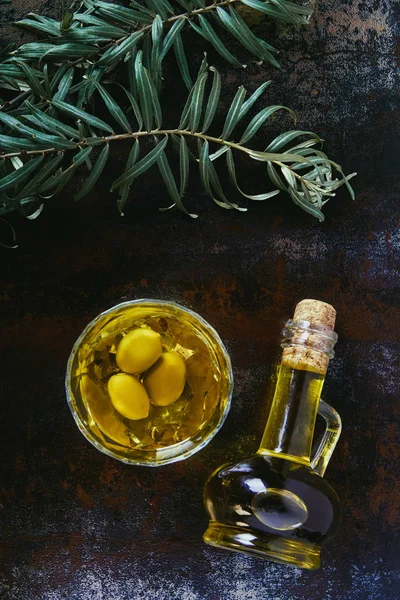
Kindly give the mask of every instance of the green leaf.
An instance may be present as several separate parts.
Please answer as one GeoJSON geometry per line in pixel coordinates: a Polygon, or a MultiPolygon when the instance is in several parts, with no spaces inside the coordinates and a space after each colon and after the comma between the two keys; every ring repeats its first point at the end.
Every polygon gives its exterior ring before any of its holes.
{"type": "Polygon", "coordinates": [[[190,160],[188,147],[184,136],[180,136],[180,141],[180,196],[183,197],[188,183],[190,166],[189,164],[190,160]]]}
{"type": "Polygon", "coordinates": [[[219,147],[219,149],[210,155],[210,160],[213,162],[228,151],[229,146],[223,145],[219,147]]]}
{"type": "Polygon", "coordinates": [[[179,68],[181,73],[182,78],[186,86],[190,90],[193,85],[185,53],[183,42],[180,33],[175,35],[174,47],[175,57],[179,68]]]}
{"type": "MultiPolygon", "coordinates": [[[[131,184],[128,182],[120,187],[119,192],[119,197],[117,203],[117,207],[119,211],[121,216],[123,216],[123,210],[129,195],[131,184]]],[[[134,144],[131,149],[126,165],[125,171],[127,171],[134,166],[137,161],[139,154],[140,148],[140,144],[138,139],[136,139],[134,144]]]]}
{"type": "Polygon", "coordinates": [[[93,44],[100,44],[114,40],[119,40],[126,37],[127,33],[123,29],[115,28],[105,25],[102,26],[74,27],[64,34],[64,37],[71,41],[86,42],[93,44]]]}
{"type": "Polygon", "coordinates": [[[132,49],[143,36],[143,32],[135,32],[129,36],[118,45],[111,48],[105,52],[101,58],[96,64],[99,66],[105,65],[109,65],[122,59],[127,53],[132,51],[132,49]]]}
{"type": "MultiPolygon", "coordinates": [[[[0,76],[5,76],[11,78],[23,78],[24,74],[19,64],[20,61],[13,60],[9,62],[0,63],[0,76]]],[[[41,71],[37,70],[32,67],[32,70],[38,78],[41,76],[41,71]]]]}
{"type": "Polygon", "coordinates": [[[295,24],[306,24],[307,20],[302,16],[291,15],[283,6],[283,2],[280,0],[279,4],[275,6],[270,2],[265,3],[259,0],[241,0],[242,3],[256,10],[274,18],[278,20],[295,24]]]}
{"type": "Polygon", "coordinates": [[[287,153],[283,154],[262,152],[253,150],[243,146],[245,152],[250,156],[253,160],[263,162],[272,161],[286,163],[303,162],[305,158],[293,153],[287,153]]]}
{"type": "Polygon", "coordinates": [[[270,198],[278,194],[280,190],[275,190],[266,193],[254,195],[249,195],[243,192],[241,188],[239,187],[236,174],[236,170],[232,150],[228,148],[226,159],[227,161],[228,171],[233,182],[238,191],[245,197],[257,201],[262,201],[270,198]]]}
{"type": "Polygon", "coordinates": [[[22,122],[10,114],[6,113],[0,112],[0,121],[1,121],[10,128],[31,138],[36,136],[36,130],[23,124],[22,122]]]}
{"type": "Polygon", "coordinates": [[[68,9],[64,12],[63,17],[60,26],[61,31],[64,33],[68,32],[70,29],[74,19],[74,13],[70,10],[68,9]]]}
{"type": "Polygon", "coordinates": [[[321,143],[322,141],[317,135],[309,131],[304,131],[299,130],[293,131],[285,132],[276,137],[267,147],[265,151],[268,152],[275,152],[290,142],[297,138],[301,136],[310,136],[315,144],[315,142],[321,143]]]}
{"type": "Polygon", "coordinates": [[[111,115],[123,129],[127,132],[131,132],[132,129],[123,111],[105,88],[98,82],[94,79],[89,76],[87,77],[93,84],[99,92],[107,108],[111,115]]]}
{"type": "Polygon", "coordinates": [[[66,97],[72,84],[74,76],[74,69],[71,67],[62,77],[58,86],[58,89],[53,98],[55,100],[63,101],[66,97]]]}
{"type": "Polygon", "coordinates": [[[150,68],[151,66],[151,58],[152,44],[151,35],[148,33],[144,38],[141,50],[143,55],[142,60],[143,64],[145,68],[150,68]]]}
{"type": "Polygon", "coordinates": [[[240,86],[236,93],[233,101],[231,105],[227,114],[223,130],[221,137],[224,139],[228,139],[234,128],[239,121],[240,111],[244,101],[246,95],[246,91],[244,87],[240,86]]]}
{"type": "Polygon", "coordinates": [[[135,46],[133,50],[128,59],[127,64],[129,83],[129,89],[132,95],[136,98],[138,97],[137,88],[137,84],[135,72],[135,62],[137,53],[137,49],[135,46]]]}
{"type": "Polygon", "coordinates": [[[144,25],[148,25],[152,23],[152,18],[143,12],[130,9],[115,4],[111,4],[104,2],[96,1],[91,4],[99,10],[102,15],[110,17],[115,20],[129,26],[135,26],[139,23],[144,25]]]}
{"type": "Polygon", "coordinates": [[[52,104],[59,110],[67,114],[75,119],[80,119],[84,122],[98,129],[106,131],[109,133],[113,133],[113,129],[106,123],[97,117],[93,116],[82,110],[77,108],[70,104],[57,100],[53,99],[52,104]]]}
{"type": "Polygon", "coordinates": [[[4,76],[0,76],[0,86],[3,88],[14,90],[18,92],[25,91],[26,88],[27,90],[26,83],[24,82],[19,82],[15,80],[3,75],[4,76]]]}
{"type": "Polygon", "coordinates": [[[79,134],[77,130],[51,117],[45,113],[40,110],[29,102],[25,101],[26,106],[28,107],[32,114],[36,116],[42,127],[53,133],[62,134],[72,138],[77,138],[79,134]]]}
{"type": "Polygon", "coordinates": [[[49,58],[77,58],[94,55],[98,53],[98,48],[89,44],[70,43],[62,44],[51,44],[35,42],[31,42],[33,43],[25,44],[13,52],[13,56],[26,60],[27,59],[33,59],[42,60],[46,57],[49,58]]]}
{"type": "Polygon", "coordinates": [[[36,42],[25,44],[16,50],[13,54],[24,59],[34,59],[43,60],[45,57],[50,58],[66,58],[73,59],[83,57],[87,57],[98,53],[98,47],[93,45],[80,43],[71,43],[57,44],[39,43],[36,42]]]}
{"type": "Polygon", "coordinates": [[[41,97],[46,98],[46,93],[39,79],[35,74],[33,70],[25,63],[21,61],[17,61],[26,78],[32,90],[37,96],[41,97]]]}
{"type": "Polygon", "coordinates": [[[243,67],[243,65],[239,62],[237,58],[232,55],[222,42],[215,31],[204,16],[200,14],[198,17],[200,22],[200,28],[191,21],[189,21],[191,27],[199,34],[205,39],[212,44],[216,51],[226,60],[230,63],[238,67],[243,67]]]}
{"type": "Polygon", "coordinates": [[[230,7],[230,15],[220,7],[217,7],[217,12],[219,17],[226,28],[248,51],[258,58],[263,60],[267,60],[275,66],[279,68],[279,64],[274,57],[260,42],[260,41],[253,33],[232,7],[230,7]]]}
{"type": "Polygon", "coordinates": [[[109,144],[106,144],[99,156],[82,187],[78,193],[74,197],[74,201],[80,201],[83,197],[89,193],[96,183],[100,176],[103,171],[107,161],[109,153],[109,144]]]}
{"type": "Polygon", "coordinates": [[[241,138],[240,143],[244,144],[250,140],[257,132],[260,128],[270,116],[274,114],[278,110],[284,110],[288,111],[293,118],[296,119],[296,115],[290,108],[286,108],[286,106],[268,106],[262,110],[251,120],[241,138]]]}
{"type": "Polygon", "coordinates": [[[197,215],[191,214],[187,211],[183,204],[179,193],[176,184],[173,174],[168,162],[165,152],[161,152],[157,160],[157,163],[161,174],[168,191],[173,200],[175,205],[183,212],[192,217],[196,219],[197,215]]]}
{"type": "Polygon", "coordinates": [[[209,149],[209,144],[206,140],[202,145],[200,154],[199,159],[199,167],[200,175],[202,183],[208,194],[212,197],[213,195],[212,190],[210,184],[210,170],[209,149]]]}
{"type": "Polygon", "coordinates": [[[171,48],[180,32],[185,25],[185,19],[179,19],[174,23],[163,40],[160,57],[163,59],[171,48]]]}
{"type": "Polygon", "coordinates": [[[206,132],[212,123],[217,109],[220,97],[221,87],[221,78],[219,73],[214,67],[210,67],[210,69],[213,73],[213,82],[211,91],[208,100],[203,123],[202,131],[206,132]]]}
{"type": "Polygon", "coordinates": [[[52,91],[50,86],[50,82],[48,70],[48,64],[45,64],[43,68],[43,85],[45,92],[45,97],[47,98],[51,98],[52,96],[52,91]]]}
{"type": "Polygon", "coordinates": [[[53,196],[59,193],[67,184],[73,176],[73,171],[66,171],[64,172],[60,169],[56,174],[41,185],[38,191],[39,195],[44,198],[48,198],[53,196]],[[49,196],[45,195],[53,188],[56,188],[54,192],[49,196]]]}
{"type": "Polygon", "coordinates": [[[72,87],[71,86],[70,92],[71,94],[79,91],[78,99],[75,104],[78,108],[82,108],[90,99],[93,95],[96,90],[96,86],[94,85],[94,81],[99,82],[102,80],[104,74],[107,70],[107,67],[99,67],[95,65],[89,66],[86,70],[86,75],[82,76],[87,78],[82,78],[79,83],[72,87]]]}
{"type": "Polygon", "coordinates": [[[266,82],[265,82],[258,87],[248,99],[243,104],[240,111],[239,120],[241,120],[249,111],[258,99],[269,86],[271,84],[271,80],[266,82]]]}
{"type": "Polygon", "coordinates": [[[243,144],[250,140],[257,132],[266,120],[274,113],[279,110],[284,110],[288,111],[291,116],[296,119],[295,113],[290,109],[286,107],[278,105],[270,106],[265,108],[261,111],[253,118],[248,126],[245,131],[240,141],[241,144],[243,144]]]}
{"type": "Polygon", "coordinates": [[[74,157],[72,163],[68,168],[66,171],[77,168],[82,164],[87,161],[88,158],[92,151],[91,147],[87,148],[85,148],[80,150],[74,157]]]}
{"type": "Polygon", "coordinates": [[[144,75],[147,80],[151,95],[152,104],[153,106],[154,116],[157,128],[160,128],[162,124],[162,115],[161,106],[158,93],[156,87],[149,74],[147,70],[145,70],[144,75]]]}
{"type": "Polygon", "coordinates": [[[168,0],[146,0],[149,7],[152,11],[156,13],[160,13],[163,19],[167,19],[169,13],[173,15],[174,11],[168,0]]]}
{"type": "Polygon", "coordinates": [[[301,181],[300,183],[303,194],[306,201],[320,209],[322,206],[321,197],[316,193],[314,189],[310,190],[307,186],[306,182],[305,181],[301,181]]]}
{"type": "Polygon", "coordinates": [[[61,37],[61,33],[60,29],[55,26],[49,19],[48,23],[39,22],[31,18],[27,18],[16,22],[13,24],[19,27],[41,32],[57,37],[61,37]]]}
{"type": "Polygon", "coordinates": [[[168,142],[168,138],[169,137],[165,136],[162,141],[157,144],[147,155],[131,168],[126,171],[116,180],[114,182],[111,189],[113,190],[117,189],[127,182],[131,183],[132,181],[150,168],[157,160],[159,155],[165,148],[168,142]]]}
{"type": "Polygon", "coordinates": [[[39,164],[43,161],[44,157],[43,155],[30,160],[24,164],[24,166],[4,177],[0,181],[0,191],[2,192],[6,190],[14,187],[24,182],[31,173],[35,171],[39,164]]]}
{"type": "Polygon", "coordinates": [[[191,111],[192,101],[195,90],[195,86],[193,86],[189,94],[181,115],[181,117],[179,125],[179,129],[185,129],[188,125],[190,115],[191,111]]]}
{"type": "Polygon", "coordinates": [[[163,30],[163,23],[162,19],[158,13],[153,21],[151,33],[152,39],[151,62],[151,66],[150,70],[154,81],[160,81],[161,75],[161,49],[163,30]]]}
{"type": "MultiPolygon", "coordinates": [[[[226,199],[219,182],[218,177],[209,156],[209,144],[206,140],[201,146],[199,160],[199,166],[201,181],[206,191],[216,204],[224,208],[233,208],[240,209],[236,204],[232,204],[226,199]],[[222,201],[215,197],[213,190],[213,186],[222,199],[222,201]]],[[[239,210],[245,210],[244,208],[239,210]]]]}
{"type": "Polygon", "coordinates": [[[134,8],[153,19],[154,15],[154,11],[144,6],[136,0],[130,0],[130,5],[134,8]]]}
{"type": "Polygon", "coordinates": [[[295,204],[299,206],[305,211],[315,217],[322,223],[325,219],[325,218],[321,210],[308,201],[302,196],[301,196],[299,192],[291,187],[289,187],[288,192],[295,204]]]}
{"type": "MultiPolygon", "coordinates": [[[[107,27],[111,31],[119,37],[124,37],[126,34],[126,30],[122,28],[112,25],[106,20],[104,20],[93,14],[85,13],[74,13],[74,21],[101,28],[107,27]]],[[[86,28],[82,28],[83,32],[86,28]]]]}
{"type": "Polygon", "coordinates": [[[27,151],[35,150],[39,148],[43,147],[43,145],[38,144],[30,139],[21,138],[17,138],[5,135],[0,135],[0,149],[6,152],[20,152],[24,150],[27,151]]]}
{"type": "Polygon", "coordinates": [[[209,165],[210,173],[210,181],[218,197],[219,198],[213,197],[214,202],[221,207],[227,209],[234,209],[242,212],[246,212],[247,210],[246,208],[242,207],[235,203],[231,203],[226,197],[223,190],[218,177],[214,164],[210,160],[210,167],[209,165]]]}
{"type": "Polygon", "coordinates": [[[286,167],[287,166],[282,165],[281,167],[281,171],[284,177],[288,183],[290,187],[296,188],[297,186],[297,182],[291,170],[286,167]]]}
{"type": "Polygon", "coordinates": [[[147,71],[143,65],[142,59],[143,55],[142,51],[139,51],[135,61],[135,69],[141,112],[142,113],[146,131],[151,131],[153,127],[153,110],[152,91],[150,87],[149,79],[147,76],[147,71]]]}
{"type": "Polygon", "coordinates": [[[54,195],[60,191],[69,181],[72,177],[76,169],[87,160],[93,148],[86,148],[79,151],[74,157],[70,166],[65,171],[59,170],[56,174],[41,185],[38,191],[39,194],[45,197],[48,192],[54,188],[56,188],[54,195]]]}
{"type": "Polygon", "coordinates": [[[270,162],[268,162],[267,165],[267,169],[269,177],[272,183],[280,189],[280,190],[287,191],[287,187],[279,175],[274,165],[270,162]]]}
{"type": "Polygon", "coordinates": [[[56,156],[45,163],[43,167],[39,170],[33,178],[28,181],[28,182],[21,191],[16,198],[18,200],[25,198],[35,192],[44,181],[48,179],[62,161],[64,157],[64,153],[61,153],[56,156]]]}
{"type": "Polygon", "coordinates": [[[9,114],[0,112],[0,121],[3,121],[7,125],[18,132],[30,137],[39,143],[48,144],[52,147],[60,149],[75,148],[77,144],[62,137],[58,137],[51,135],[45,134],[36,129],[34,129],[25,125],[19,120],[9,114]]]}
{"type": "Polygon", "coordinates": [[[276,6],[280,10],[286,14],[287,16],[295,19],[299,19],[298,23],[307,24],[308,20],[303,17],[309,17],[313,12],[311,7],[303,6],[287,0],[270,0],[272,4],[276,6]]]}
{"type": "Polygon", "coordinates": [[[196,131],[200,122],[203,106],[203,102],[205,87],[208,77],[208,72],[201,74],[195,84],[193,95],[191,103],[189,121],[189,127],[191,131],[196,131]]]}
{"type": "Polygon", "coordinates": [[[140,110],[139,106],[136,101],[133,95],[125,88],[121,85],[122,88],[126,94],[128,98],[138,123],[139,131],[141,131],[143,127],[143,119],[140,110]]]}
{"type": "MultiPolygon", "coordinates": [[[[172,144],[176,152],[180,153],[181,149],[181,135],[178,136],[177,134],[171,134],[171,138],[172,144]]],[[[188,146],[187,145],[187,149],[189,157],[189,161],[194,163],[196,164],[198,163],[198,159],[188,146]]]]}

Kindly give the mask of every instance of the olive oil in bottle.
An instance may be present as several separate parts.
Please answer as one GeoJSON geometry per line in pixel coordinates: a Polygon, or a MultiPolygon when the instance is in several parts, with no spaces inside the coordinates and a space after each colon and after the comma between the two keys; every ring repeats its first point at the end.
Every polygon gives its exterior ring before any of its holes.
{"type": "Polygon", "coordinates": [[[205,505],[210,517],[209,527],[204,535],[204,540],[212,545],[249,553],[306,568],[319,568],[321,546],[337,529],[340,519],[340,505],[336,493],[322,477],[340,434],[341,424],[338,414],[320,399],[326,371],[337,337],[333,330],[336,312],[330,305],[314,300],[305,300],[297,305],[293,321],[288,321],[283,333],[283,356],[270,413],[260,447],[256,455],[233,465],[221,467],[210,477],[205,490],[205,505]],[[317,412],[324,416],[327,426],[325,435],[315,456],[311,459],[312,443],[317,412]]]}

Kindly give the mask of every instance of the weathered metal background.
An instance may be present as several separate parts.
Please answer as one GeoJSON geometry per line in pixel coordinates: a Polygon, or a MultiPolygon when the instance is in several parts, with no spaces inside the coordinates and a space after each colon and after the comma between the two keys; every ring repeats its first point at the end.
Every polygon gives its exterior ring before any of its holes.
{"type": "MultiPolygon", "coordinates": [[[[395,600],[400,599],[398,534],[400,517],[399,470],[400,315],[399,296],[399,146],[398,45],[396,54],[396,2],[320,0],[308,29],[270,29],[270,39],[282,48],[282,72],[251,66],[243,73],[223,66],[228,100],[242,81],[253,89],[259,81],[274,76],[267,102],[288,104],[299,112],[299,127],[318,131],[327,141],[328,152],[350,171],[358,171],[356,203],[342,193],[326,206],[326,224],[317,224],[282,195],[264,204],[250,204],[248,214],[230,213],[211,205],[194,178],[187,204],[200,210],[200,218],[193,222],[179,214],[157,212],[168,201],[155,173],[138,182],[131,206],[122,220],[107,189],[123,158],[116,154],[103,184],[89,199],[71,207],[68,195],[47,208],[36,222],[23,222],[17,215],[10,218],[18,232],[20,249],[1,253],[1,375],[0,598],[10,600],[395,600]],[[221,432],[205,450],[185,462],[154,470],[128,467],[100,454],[86,442],[74,424],[65,401],[63,381],[68,352],[84,325],[101,311],[121,301],[141,297],[173,299],[197,311],[216,327],[231,353],[236,381],[232,410],[221,432]],[[297,300],[313,296],[333,303],[338,312],[338,353],[330,368],[324,396],[343,416],[344,432],[326,476],[342,499],[343,521],[339,536],[323,551],[323,569],[311,573],[206,547],[200,538],[208,523],[201,499],[204,482],[215,466],[254,452],[263,430],[282,323],[291,315],[297,300]]],[[[31,10],[57,15],[60,0],[13,0],[12,7],[1,7],[3,34],[7,39],[21,39],[7,23],[31,10]]],[[[192,57],[197,63],[204,48],[199,42],[192,57]]],[[[254,178],[242,173],[242,182],[250,188],[254,178]]],[[[172,111],[175,100],[169,91],[172,111]]]]}

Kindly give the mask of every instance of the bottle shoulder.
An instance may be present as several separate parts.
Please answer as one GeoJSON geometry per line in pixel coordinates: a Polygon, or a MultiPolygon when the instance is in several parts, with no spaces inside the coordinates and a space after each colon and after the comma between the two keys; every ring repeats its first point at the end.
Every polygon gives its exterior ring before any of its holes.
{"type": "Polygon", "coordinates": [[[245,480],[259,478],[265,480],[269,480],[272,484],[282,480],[305,481],[309,485],[333,490],[327,481],[317,473],[309,466],[300,464],[289,460],[272,456],[258,454],[243,459],[239,462],[234,464],[226,464],[219,468],[210,478],[210,480],[215,477],[220,480],[224,480],[228,479],[233,482],[235,480],[241,479],[245,480]]]}

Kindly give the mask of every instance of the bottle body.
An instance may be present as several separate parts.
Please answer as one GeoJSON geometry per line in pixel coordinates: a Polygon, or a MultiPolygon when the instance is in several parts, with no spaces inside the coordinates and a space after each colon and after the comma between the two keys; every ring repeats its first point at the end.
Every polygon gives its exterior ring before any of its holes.
{"type": "MultiPolygon", "coordinates": [[[[340,418],[333,409],[320,400],[326,371],[337,337],[333,330],[320,323],[288,321],[284,330],[283,355],[271,409],[262,440],[257,454],[236,464],[221,467],[210,477],[205,490],[205,505],[210,517],[210,524],[203,538],[209,544],[260,556],[309,569],[320,567],[320,546],[335,533],[339,525],[341,516],[340,503],[336,493],[322,477],[340,433],[340,418]],[[313,459],[311,453],[316,417],[319,409],[327,424],[325,435],[313,459]]],[[[330,306],[320,302],[324,309],[330,306]]]]}
{"type": "Polygon", "coordinates": [[[262,556],[273,560],[311,569],[320,567],[320,546],[337,531],[341,515],[339,498],[329,484],[309,467],[283,458],[258,454],[237,464],[220,468],[208,481],[205,491],[205,504],[210,517],[210,524],[203,538],[209,544],[262,556]]]}

